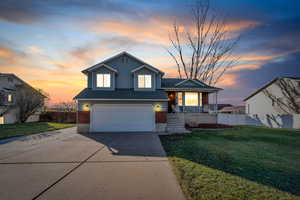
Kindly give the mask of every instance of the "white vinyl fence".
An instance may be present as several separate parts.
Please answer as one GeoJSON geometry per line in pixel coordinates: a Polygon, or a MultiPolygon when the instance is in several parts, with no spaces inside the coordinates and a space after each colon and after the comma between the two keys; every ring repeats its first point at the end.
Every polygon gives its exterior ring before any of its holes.
{"type": "Polygon", "coordinates": [[[228,114],[218,113],[217,121],[219,124],[236,125],[244,125],[263,126],[277,128],[279,128],[300,129],[300,116],[299,114],[291,115],[276,115],[272,114],[258,115],[233,114],[228,114]]]}

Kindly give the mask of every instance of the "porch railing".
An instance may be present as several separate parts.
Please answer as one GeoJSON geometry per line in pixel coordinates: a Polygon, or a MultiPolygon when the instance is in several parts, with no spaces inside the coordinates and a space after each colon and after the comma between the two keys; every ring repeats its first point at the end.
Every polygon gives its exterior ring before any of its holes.
{"type": "Polygon", "coordinates": [[[201,106],[175,106],[174,108],[175,112],[208,112],[204,110],[206,109],[205,108],[201,106]]]}

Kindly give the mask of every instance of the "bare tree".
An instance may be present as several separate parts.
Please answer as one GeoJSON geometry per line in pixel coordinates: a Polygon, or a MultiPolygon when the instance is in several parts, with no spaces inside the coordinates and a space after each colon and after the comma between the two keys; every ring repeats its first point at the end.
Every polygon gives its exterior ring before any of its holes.
{"type": "Polygon", "coordinates": [[[169,39],[172,47],[166,50],[175,62],[178,70],[178,74],[180,78],[187,78],[198,79],[210,85],[215,85],[228,68],[234,65],[238,59],[233,57],[233,50],[239,40],[240,35],[232,36],[224,17],[223,18],[211,8],[209,0],[198,0],[191,8],[192,17],[190,21],[192,24],[187,26],[179,25],[175,22],[173,25],[173,32],[169,34],[169,39]]]}
{"type": "Polygon", "coordinates": [[[300,114],[300,89],[296,81],[292,79],[286,78],[278,78],[275,82],[274,84],[279,88],[283,96],[282,98],[278,98],[278,94],[276,94],[269,89],[265,89],[263,92],[267,97],[271,99],[274,105],[275,106],[279,109],[286,114],[300,114]]]}
{"type": "Polygon", "coordinates": [[[19,122],[24,123],[29,117],[43,107],[45,102],[45,99],[49,96],[42,91],[43,90],[37,89],[37,90],[27,85],[22,84],[24,85],[17,86],[15,95],[14,106],[19,109],[19,122]]]}
{"type": "Polygon", "coordinates": [[[53,109],[51,110],[54,110],[66,112],[75,112],[76,110],[76,105],[75,101],[71,101],[67,102],[61,102],[54,105],[53,104],[53,109]]]}

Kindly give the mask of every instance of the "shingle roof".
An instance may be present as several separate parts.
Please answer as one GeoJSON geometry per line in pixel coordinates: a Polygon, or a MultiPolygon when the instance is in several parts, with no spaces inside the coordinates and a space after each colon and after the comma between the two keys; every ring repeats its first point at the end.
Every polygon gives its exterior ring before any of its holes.
{"type": "Polygon", "coordinates": [[[197,79],[190,79],[192,80],[199,83],[200,84],[190,85],[191,86],[180,85],[179,83],[184,81],[188,79],[172,78],[163,78],[161,82],[161,87],[164,88],[177,88],[181,89],[188,88],[203,89],[216,90],[222,90],[219,88],[210,86],[197,79]]]}
{"type": "Polygon", "coordinates": [[[132,89],[117,89],[113,91],[95,90],[90,89],[92,88],[85,88],[85,89],[81,91],[78,95],[73,98],[76,99],[108,99],[112,99],[112,100],[116,99],[120,99],[125,100],[125,99],[132,100],[136,100],[134,99],[141,100],[167,100],[167,94],[166,92],[162,90],[152,91],[135,91],[132,89]]]}

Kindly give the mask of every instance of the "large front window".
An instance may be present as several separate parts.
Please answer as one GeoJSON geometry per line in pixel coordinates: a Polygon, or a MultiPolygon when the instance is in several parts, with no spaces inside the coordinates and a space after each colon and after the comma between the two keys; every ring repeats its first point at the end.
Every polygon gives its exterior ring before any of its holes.
{"type": "Polygon", "coordinates": [[[97,87],[107,88],[111,87],[111,75],[109,74],[97,74],[97,87]]]}
{"type": "Polygon", "coordinates": [[[151,75],[138,75],[138,88],[150,88],[152,87],[151,80],[151,75]]]}
{"type": "Polygon", "coordinates": [[[8,94],[7,100],[9,101],[7,102],[12,102],[12,94],[8,94]]]}
{"type": "Polygon", "coordinates": [[[198,92],[185,92],[185,106],[196,106],[200,105],[198,104],[199,100],[198,96],[198,92]]]}

